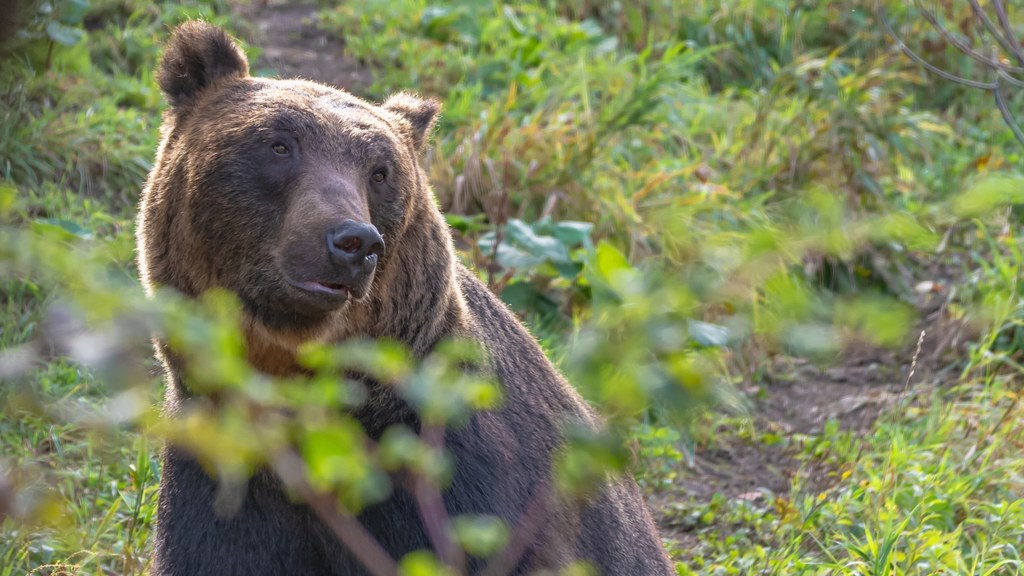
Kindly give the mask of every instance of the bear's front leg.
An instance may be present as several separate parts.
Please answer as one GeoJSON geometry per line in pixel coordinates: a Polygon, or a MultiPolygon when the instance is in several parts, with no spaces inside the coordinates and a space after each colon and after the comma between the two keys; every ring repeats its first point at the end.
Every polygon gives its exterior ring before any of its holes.
{"type": "Polygon", "coordinates": [[[350,573],[343,567],[329,567],[322,534],[308,508],[289,502],[275,478],[269,472],[260,472],[249,480],[240,506],[233,512],[219,512],[215,506],[217,484],[190,455],[169,445],[164,451],[152,574],[160,576],[210,576],[300,574],[309,575],[350,573]]]}

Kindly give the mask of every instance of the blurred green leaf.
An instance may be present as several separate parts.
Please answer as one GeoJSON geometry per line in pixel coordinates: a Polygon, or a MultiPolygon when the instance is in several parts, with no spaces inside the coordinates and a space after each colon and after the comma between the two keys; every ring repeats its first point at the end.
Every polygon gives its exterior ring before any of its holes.
{"type": "Polygon", "coordinates": [[[399,563],[399,572],[400,576],[458,576],[453,570],[445,566],[432,554],[426,551],[415,551],[404,556],[399,563]]]}
{"type": "Polygon", "coordinates": [[[445,213],[445,219],[449,226],[463,234],[479,232],[483,227],[486,219],[486,215],[482,214],[465,215],[452,213],[445,213]]]}
{"type": "Polygon", "coordinates": [[[382,500],[391,492],[391,485],[387,475],[378,469],[366,449],[367,441],[362,427],[355,421],[349,418],[338,418],[327,426],[320,426],[302,431],[301,442],[302,455],[309,467],[311,482],[321,491],[339,491],[347,509],[358,510],[363,506],[382,500]]]}
{"type": "Polygon", "coordinates": [[[708,346],[721,347],[727,345],[729,338],[729,332],[727,328],[713,324],[695,320],[688,320],[687,324],[690,337],[699,344],[703,346],[708,346]]]}
{"type": "Polygon", "coordinates": [[[593,224],[588,222],[561,221],[552,224],[552,231],[555,237],[559,239],[563,245],[568,246],[582,245],[589,248],[591,243],[591,237],[593,230],[593,224]]]}
{"type": "Polygon", "coordinates": [[[61,9],[60,18],[62,23],[69,26],[81,25],[90,8],[90,4],[89,0],[61,0],[61,9]]]}
{"type": "Polygon", "coordinates": [[[69,241],[80,239],[85,240],[92,238],[92,232],[77,222],[68,220],[48,218],[41,218],[33,221],[33,230],[39,233],[46,234],[53,234],[60,238],[69,241]]]}
{"type": "Polygon", "coordinates": [[[988,177],[975,184],[962,194],[956,197],[953,202],[953,209],[956,215],[961,218],[968,218],[984,215],[1001,206],[1024,203],[1024,178],[1018,177],[1009,177],[1000,175],[988,177]]]}
{"type": "Polygon", "coordinates": [[[897,346],[905,342],[908,331],[915,321],[914,311],[906,305],[879,296],[845,299],[836,306],[835,325],[855,332],[859,337],[881,346],[897,346]]]}
{"type": "Polygon", "coordinates": [[[13,186],[4,183],[0,183],[0,219],[8,216],[13,208],[17,197],[17,189],[13,186]]]}
{"type": "Polygon", "coordinates": [[[78,44],[84,36],[84,31],[80,29],[69,26],[56,21],[52,21],[46,25],[46,32],[49,39],[58,44],[65,46],[72,46],[78,44]]]}
{"type": "Polygon", "coordinates": [[[610,243],[603,241],[598,244],[596,249],[595,270],[598,276],[612,286],[616,286],[619,282],[620,277],[626,273],[632,273],[633,270],[625,256],[616,248],[610,243]]]}
{"type": "Polygon", "coordinates": [[[460,515],[452,519],[452,526],[455,537],[464,550],[475,557],[486,558],[503,549],[509,539],[509,528],[502,520],[494,516],[478,515],[460,515]]]}

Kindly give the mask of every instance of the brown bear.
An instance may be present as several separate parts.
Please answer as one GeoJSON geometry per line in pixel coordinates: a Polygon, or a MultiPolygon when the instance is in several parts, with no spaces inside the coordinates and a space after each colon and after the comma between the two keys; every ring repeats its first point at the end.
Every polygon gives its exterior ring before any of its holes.
{"type": "MultiPolygon", "coordinates": [[[[554,367],[522,324],[456,257],[450,233],[419,162],[439,111],[439,103],[402,92],[375,106],[346,92],[308,81],[254,78],[238,45],[219,28],[197,21],[181,25],[170,39],[158,71],[158,82],[168,101],[156,162],[144,189],[137,229],[140,276],[148,292],[166,286],[193,298],[214,287],[234,292],[242,304],[249,362],[270,375],[296,374],[295,348],[306,341],[338,342],[354,337],[395,339],[421,357],[450,336],[472,339],[486,350],[489,366],[503,390],[503,403],[499,409],[474,413],[466,425],[445,430],[444,443],[454,463],[452,478],[442,497],[449,515],[492,514],[514,528],[534,494],[549,484],[554,455],[563,442],[566,423],[598,424],[594,414],[554,367]]],[[[250,479],[238,510],[223,514],[214,504],[217,484],[184,449],[168,445],[163,456],[153,571],[160,575],[245,574],[369,574],[306,506],[292,502],[273,473],[263,470],[250,479]]],[[[508,573],[525,574],[586,562],[604,575],[669,574],[671,568],[637,485],[629,479],[609,480],[593,497],[545,507],[535,537],[525,544],[508,573]]],[[[357,519],[394,559],[431,545],[412,496],[398,485],[386,500],[363,509],[357,519]]],[[[389,387],[370,384],[367,403],[354,413],[372,438],[396,422],[418,429],[417,415],[389,387]]],[[[193,398],[181,361],[157,341],[168,379],[165,409],[172,418],[193,398]]],[[[473,557],[468,572],[480,572],[485,561],[473,557]]]]}

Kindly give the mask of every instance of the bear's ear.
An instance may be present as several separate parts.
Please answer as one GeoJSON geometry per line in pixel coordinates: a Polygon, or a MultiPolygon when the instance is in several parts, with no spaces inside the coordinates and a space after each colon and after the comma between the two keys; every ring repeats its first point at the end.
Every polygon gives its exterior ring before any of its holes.
{"type": "Polygon", "coordinates": [[[158,72],[158,82],[172,108],[182,108],[194,103],[197,97],[209,86],[222,79],[242,77],[248,75],[248,61],[236,42],[221,29],[203,21],[189,21],[179,26],[174,32],[166,47],[158,72]]]}
{"type": "Polygon", "coordinates": [[[383,103],[383,108],[398,114],[408,120],[412,128],[411,136],[417,151],[423,150],[440,111],[441,106],[439,101],[432,99],[424,99],[411,93],[401,92],[391,96],[383,103]]]}

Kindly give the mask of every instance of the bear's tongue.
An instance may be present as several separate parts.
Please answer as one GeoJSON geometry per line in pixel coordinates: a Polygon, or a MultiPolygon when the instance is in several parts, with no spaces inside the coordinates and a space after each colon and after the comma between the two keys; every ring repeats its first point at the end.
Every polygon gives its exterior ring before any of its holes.
{"type": "Polygon", "coordinates": [[[331,290],[338,291],[349,291],[348,287],[342,284],[336,283],[323,282],[319,282],[320,285],[331,290]]]}

